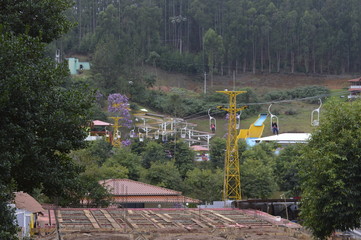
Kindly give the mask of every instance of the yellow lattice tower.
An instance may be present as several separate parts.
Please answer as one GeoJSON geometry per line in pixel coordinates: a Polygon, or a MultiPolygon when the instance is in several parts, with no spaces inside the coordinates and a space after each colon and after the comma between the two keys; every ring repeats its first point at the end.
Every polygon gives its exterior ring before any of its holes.
{"type": "Polygon", "coordinates": [[[124,117],[109,117],[112,118],[114,120],[113,131],[113,137],[112,142],[111,142],[114,147],[120,147],[121,145],[121,138],[119,128],[122,126],[120,125],[119,124],[119,120],[123,118],[124,117]]]}
{"type": "Polygon", "coordinates": [[[241,190],[240,177],[239,156],[238,151],[237,130],[236,123],[237,125],[236,113],[244,109],[248,106],[244,106],[240,108],[237,108],[236,103],[236,95],[247,92],[245,91],[218,91],[216,92],[227,94],[229,97],[229,107],[227,108],[220,106],[217,108],[227,111],[229,115],[228,126],[227,144],[225,157],[224,174],[223,200],[241,200],[241,190]]]}

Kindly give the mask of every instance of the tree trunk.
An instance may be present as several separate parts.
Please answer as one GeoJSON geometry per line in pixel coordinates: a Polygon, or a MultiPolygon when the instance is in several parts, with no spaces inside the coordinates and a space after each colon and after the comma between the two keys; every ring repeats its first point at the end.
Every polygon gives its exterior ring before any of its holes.
{"type": "Polygon", "coordinates": [[[291,73],[294,73],[295,65],[295,56],[293,55],[295,55],[293,50],[292,52],[291,50],[291,73]]]}
{"type": "Polygon", "coordinates": [[[79,43],[78,41],[78,46],[80,46],[82,37],[82,21],[81,17],[82,19],[81,11],[82,13],[81,4],[81,0],[78,0],[78,6],[77,10],[78,14],[78,24],[79,28],[78,26],[79,32],[77,33],[79,33],[78,37],[79,43]]]}
{"type": "Polygon", "coordinates": [[[316,57],[314,44],[313,43],[312,52],[312,56],[313,68],[313,72],[315,75],[316,71],[316,57]]]}
{"type": "Polygon", "coordinates": [[[255,37],[253,38],[252,53],[252,58],[253,56],[252,61],[252,71],[254,75],[256,72],[256,50],[255,41],[255,37]]]}
{"type": "Polygon", "coordinates": [[[245,73],[247,69],[247,60],[245,55],[243,58],[243,73],[245,73]]]}
{"type": "Polygon", "coordinates": [[[261,58],[261,71],[263,74],[264,68],[264,53],[263,44],[263,40],[261,40],[261,44],[260,49],[261,47],[261,54],[260,52],[261,58]]]}
{"type": "Polygon", "coordinates": [[[267,46],[268,44],[267,52],[268,50],[268,72],[271,73],[272,71],[272,66],[271,62],[272,63],[271,59],[270,44],[270,34],[268,30],[267,46]]]}
{"type": "Polygon", "coordinates": [[[281,56],[280,51],[277,51],[276,55],[277,61],[277,72],[279,73],[280,72],[280,68],[281,56]]]}
{"type": "Polygon", "coordinates": [[[167,3],[166,5],[167,1],[168,0],[164,0],[164,45],[168,44],[167,43],[167,3]]]}
{"type": "Polygon", "coordinates": [[[237,74],[238,68],[238,59],[236,59],[235,66],[235,70],[237,74]]]}

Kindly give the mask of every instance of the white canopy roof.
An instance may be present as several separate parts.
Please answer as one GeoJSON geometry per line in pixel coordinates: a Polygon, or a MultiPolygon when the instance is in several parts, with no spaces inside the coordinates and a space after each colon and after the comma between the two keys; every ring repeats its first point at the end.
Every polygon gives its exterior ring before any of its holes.
{"type": "Polygon", "coordinates": [[[256,144],[257,143],[264,142],[276,142],[282,144],[302,143],[307,143],[311,135],[310,133],[282,133],[284,134],[274,135],[271,136],[255,139],[256,144]]]}

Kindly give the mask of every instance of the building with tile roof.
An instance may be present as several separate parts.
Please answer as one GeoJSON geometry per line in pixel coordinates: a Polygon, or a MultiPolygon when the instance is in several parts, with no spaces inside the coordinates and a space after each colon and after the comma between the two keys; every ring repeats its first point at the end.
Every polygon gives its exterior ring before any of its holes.
{"type": "Polygon", "coordinates": [[[350,82],[350,86],[348,90],[350,94],[349,94],[348,98],[356,98],[361,96],[361,77],[359,78],[348,80],[350,82]]]}
{"type": "Polygon", "coordinates": [[[112,195],[112,199],[113,205],[120,207],[132,208],[136,208],[173,207],[181,207],[188,203],[194,203],[196,204],[200,203],[200,200],[187,197],[182,195],[182,192],[180,192],[169,189],[148,184],[128,179],[109,179],[99,181],[100,184],[107,188],[112,195]]]}
{"type": "Polygon", "coordinates": [[[21,191],[19,192],[15,192],[14,194],[15,196],[14,201],[16,208],[20,209],[24,209],[32,213],[44,213],[45,211],[39,202],[37,201],[31,196],[27,193],[21,191]]]}

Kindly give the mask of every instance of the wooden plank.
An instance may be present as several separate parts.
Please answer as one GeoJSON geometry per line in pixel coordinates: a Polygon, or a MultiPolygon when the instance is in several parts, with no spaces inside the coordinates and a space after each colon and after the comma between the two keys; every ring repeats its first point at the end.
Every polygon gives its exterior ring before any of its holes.
{"type": "Polygon", "coordinates": [[[235,221],[220,214],[219,214],[212,210],[207,210],[218,217],[233,223],[237,223],[235,221]]]}
{"type": "Polygon", "coordinates": [[[101,210],[101,211],[107,219],[115,229],[121,229],[121,227],[116,221],[116,220],[111,217],[111,216],[106,210],[102,209],[101,210]]]}
{"type": "Polygon", "coordinates": [[[93,226],[93,227],[99,229],[97,228],[101,228],[100,227],[96,220],[91,213],[90,210],[83,210],[83,211],[85,215],[89,220],[93,226]]]}

